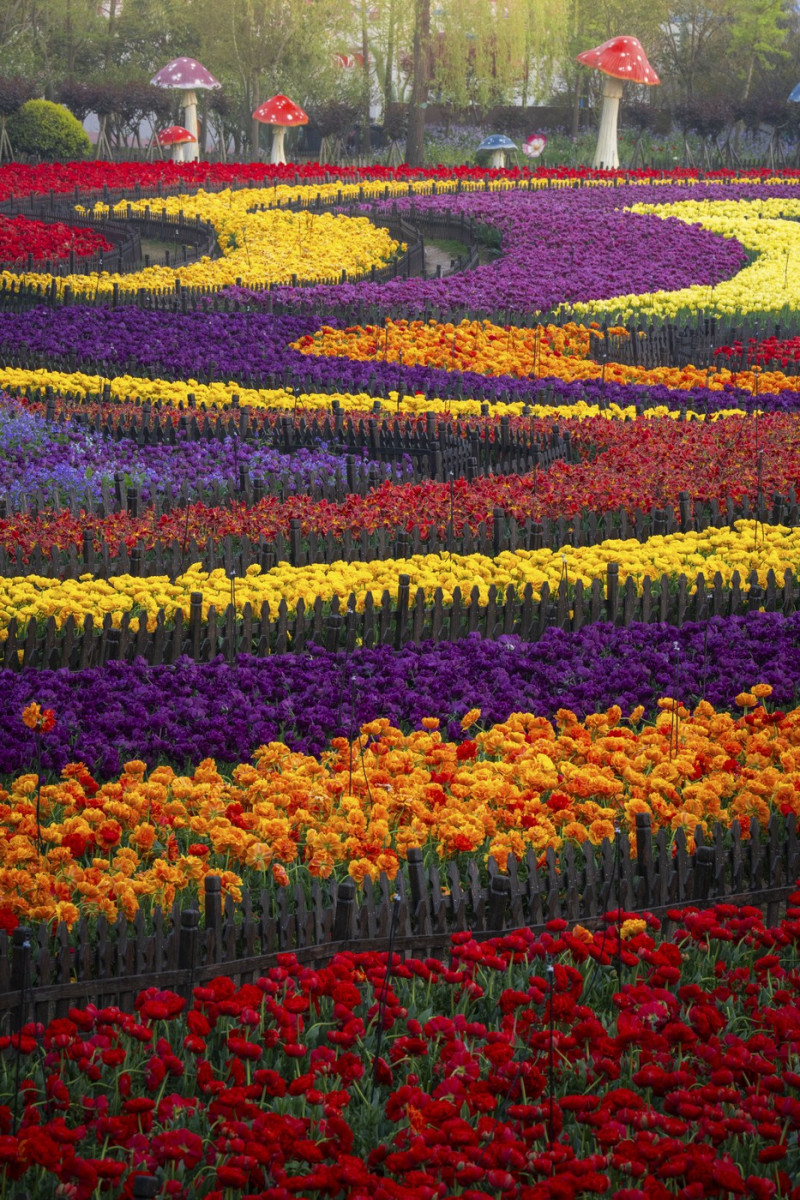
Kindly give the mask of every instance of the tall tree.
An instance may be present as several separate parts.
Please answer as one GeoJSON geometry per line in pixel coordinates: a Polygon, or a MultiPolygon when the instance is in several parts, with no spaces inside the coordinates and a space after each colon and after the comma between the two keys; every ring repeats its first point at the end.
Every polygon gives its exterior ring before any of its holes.
{"type": "MultiPolygon", "coordinates": [[[[201,54],[205,66],[230,87],[230,94],[238,97],[243,110],[252,112],[262,100],[278,92],[285,93],[303,107],[333,98],[353,83],[341,77],[350,74],[337,68],[334,58],[335,49],[342,44],[351,44],[358,36],[352,7],[337,0],[189,0],[202,32],[201,54]]],[[[253,121],[250,131],[252,153],[258,152],[260,126],[253,121]]]]}
{"type": "Polygon", "coordinates": [[[744,102],[749,97],[756,71],[784,52],[791,6],[786,0],[670,0],[668,16],[661,26],[662,39],[661,54],[667,86],[675,102],[690,103],[698,96],[724,98],[729,101],[744,102]]]}
{"type": "Polygon", "coordinates": [[[431,49],[430,45],[431,23],[431,7],[430,0],[414,0],[414,22],[412,80],[406,148],[406,162],[412,166],[424,166],[424,133],[429,91],[431,49]]]}

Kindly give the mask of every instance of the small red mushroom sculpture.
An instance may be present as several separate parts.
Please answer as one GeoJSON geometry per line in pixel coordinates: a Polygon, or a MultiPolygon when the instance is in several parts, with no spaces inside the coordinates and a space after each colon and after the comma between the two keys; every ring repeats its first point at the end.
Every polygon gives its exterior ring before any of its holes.
{"type": "Polygon", "coordinates": [[[286,164],[284,147],[286,128],[307,124],[309,119],[304,110],[283,94],[277,94],[256,108],[252,115],[253,119],[273,126],[273,132],[270,162],[274,164],[286,164]]]}
{"type": "Polygon", "coordinates": [[[221,87],[219,81],[195,59],[187,57],[178,57],[167,64],[151,79],[151,84],[160,87],[180,90],[184,92],[182,103],[184,114],[184,125],[195,141],[186,154],[187,160],[193,161],[199,157],[199,148],[197,142],[197,106],[196,89],[212,89],[221,87]]]}
{"type": "Polygon", "coordinates": [[[597,47],[579,54],[576,59],[583,64],[601,71],[606,77],[603,82],[603,104],[593,168],[616,169],[619,165],[617,141],[617,124],[619,104],[623,91],[623,82],[627,80],[638,84],[657,85],[661,81],[651,66],[638,39],[631,36],[621,36],[610,39],[597,47]]]}
{"type": "Polygon", "coordinates": [[[184,146],[196,143],[197,139],[190,131],[179,125],[171,125],[159,132],[157,136],[158,144],[163,147],[172,147],[173,153],[173,161],[178,162],[185,161],[184,154],[184,146]]]}

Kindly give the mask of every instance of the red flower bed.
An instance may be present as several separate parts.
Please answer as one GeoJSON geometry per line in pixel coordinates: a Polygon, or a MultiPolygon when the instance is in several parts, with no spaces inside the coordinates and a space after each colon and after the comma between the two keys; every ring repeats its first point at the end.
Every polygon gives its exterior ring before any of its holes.
{"type": "Polygon", "coordinates": [[[29,1193],[89,1200],[98,1188],[111,1197],[130,1196],[136,1173],[154,1175],[163,1196],[287,1200],[296,1195],[404,1200],[576,1197],[609,1194],[633,1200],[732,1196],[800,1198],[800,1096],[799,909],[792,907],[779,927],[765,928],[759,910],[722,904],[704,912],[692,908],[670,914],[679,929],[671,940],[660,937],[656,918],[613,912],[597,934],[554,920],[538,939],[528,928],[479,944],[467,933],[453,936],[450,961],[405,959],[373,953],[339,953],[325,968],[301,965],[288,953],[262,978],[238,988],[226,977],[195,988],[189,1005],[177,994],[151,988],[139,995],[134,1013],[90,1006],[1,1039],[0,1159],[6,1200],[29,1193]]]}
{"type": "MultiPolygon", "coordinates": [[[[478,179],[492,178],[572,180],[578,186],[585,180],[625,178],[635,180],[669,178],[677,181],[704,178],[724,182],[739,178],[757,181],[775,173],[764,169],[741,171],[722,170],[701,173],[696,169],[679,168],[667,173],[658,170],[598,171],[583,167],[539,167],[532,170],[479,168],[473,166],[412,168],[405,165],[386,167],[377,164],[360,168],[335,166],[313,162],[277,166],[263,163],[218,163],[198,162],[180,163],[165,160],[156,162],[83,162],[28,164],[12,163],[0,166],[0,200],[31,193],[84,191],[156,186],[159,182],[172,187],[181,181],[188,186],[200,186],[206,181],[225,184],[249,180],[292,182],[296,175],[301,179],[319,179],[326,171],[336,178],[395,178],[478,179]]],[[[799,172],[794,169],[782,169],[782,177],[795,178],[799,172]]]]}
{"type": "Polygon", "coordinates": [[[249,510],[242,502],[218,509],[197,503],[154,519],[151,512],[134,519],[121,512],[104,519],[91,515],[76,517],[64,509],[56,517],[19,514],[0,520],[0,545],[13,552],[20,546],[26,559],[35,545],[81,548],[85,529],[114,548],[123,540],[130,549],[141,539],[147,547],[163,542],[247,537],[254,541],[288,534],[292,518],[300,520],[303,533],[316,532],[340,537],[345,531],[410,530],[417,524],[425,537],[432,527],[443,537],[452,512],[455,534],[484,522],[491,527],[493,509],[498,506],[524,524],[526,519],[569,517],[585,511],[600,513],[624,507],[628,513],[676,504],[679,491],[686,490],[696,500],[756,499],[759,484],[768,503],[774,494],[800,489],[800,444],[794,434],[793,418],[786,414],[767,414],[758,419],[731,417],[723,421],[685,424],[666,420],[608,421],[598,418],[579,423],[575,438],[586,461],[576,464],[556,463],[546,472],[455,481],[452,490],[446,483],[385,484],[364,497],[350,495],[344,502],[316,501],[303,494],[282,501],[270,496],[249,510]]]}
{"type": "Polygon", "coordinates": [[[93,230],[74,227],[61,223],[44,223],[19,215],[12,218],[0,216],[0,262],[13,262],[27,259],[30,254],[36,260],[67,258],[72,250],[79,257],[112,250],[112,246],[102,234],[93,230]]]}

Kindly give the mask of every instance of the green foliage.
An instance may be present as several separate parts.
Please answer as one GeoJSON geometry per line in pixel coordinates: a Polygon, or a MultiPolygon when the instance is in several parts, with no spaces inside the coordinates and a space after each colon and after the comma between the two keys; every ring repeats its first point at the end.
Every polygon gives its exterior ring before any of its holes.
{"type": "Polygon", "coordinates": [[[87,157],[91,150],[91,143],[80,123],[65,107],[45,100],[29,100],[15,113],[10,116],[6,127],[16,152],[48,160],[67,161],[87,157]]]}

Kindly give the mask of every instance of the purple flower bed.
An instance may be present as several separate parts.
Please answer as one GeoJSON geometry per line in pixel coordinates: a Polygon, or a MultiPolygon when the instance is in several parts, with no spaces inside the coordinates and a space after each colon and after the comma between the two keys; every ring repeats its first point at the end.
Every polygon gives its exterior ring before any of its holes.
{"type": "Polygon", "coordinates": [[[279,738],[300,752],[320,753],[332,736],[352,733],[359,725],[381,716],[405,727],[418,727],[423,716],[439,716],[448,737],[462,737],[458,719],[473,706],[481,707],[483,723],[500,721],[516,710],[549,716],[563,706],[582,716],[618,703],[626,715],[641,703],[652,715],[658,698],[669,693],[690,704],[703,697],[719,708],[733,708],[735,695],[758,681],[772,684],[776,705],[787,705],[800,696],[800,615],[756,614],[675,626],[635,624],[625,630],[600,622],[573,633],[550,629],[538,644],[509,637],[487,642],[476,635],[457,643],[410,645],[398,652],[387,646],[356,651],[348,657],[311,647],[307,653],[259,658],[241,655],[236,665],[219,660],[201,666],[185,658],[174,666],[110,663],[104,668],[79,672],[53,671],[0,672],[4,701],[0,715],[0,774],[34,769],[34,740],[19,718],[24,706],[34,700],[55,710],[58,725],[45,739],[44,767],[58,771],[67,761],[81,760],[100,776],[112,776],[128,759],[142,758],[151,766],[163,760],[181,768],[208,755],[224,762],[246,761],[258,745],[279,738]]]}
{"type": "MultiPolygon", "coordinates": [[[[381,312],[418,316],[431,309],[463,308],[482,314],[506,309],[510,314],[545,313],[566,303],[685,288],[693,284],[714,285],[734,275],[746,264],[747,254],[739,242],[672,218],[624,212],[625,207],[637,203],[668,203],[701,197],[711,199],[755,199],[776,195],[797,196],[797,188],[710,185],[704,188],[641,186],[600,189],[465,193],[396,201],[398,210],[439,213],[450,211],[496,229],[502,236],[502,257],[472,271],[440,279],[393,280],[383,284],[360,284],[272,289],[271,300],[319,310],[345,304],[376,305],[381,312]]],[[[226,293],[248,303],[266,303],[268,293],[233,287],[226,293]]],[[[394,202],[377,205],[379,209],[393,208],[394,202]]]]}
{"type": "MultiPolygon", "coordinates": [[[[100,501],[104,483],[113,487],[116,473],[123,477],[125,487],[138,486],[142,500],[151,502],[169,486],[176,498],[185,486],[189,498],[203,498],[217,484],[223,489],[237,487],[240,470],[254,477],[286,477],[288,490],[305,492],[311,487],[346,478],[346,454],[321,447],[283,454],[262,443],[233,439],[191,442],[181,433],[175,445],[140,446],[129,440],[116,442],[98,433],[76,428],[65,432],[0,393],[0,492],[12,510],[18,507],[22,496],[40,492],[56,507],[72,492],[100,501]]],[[[364,456],[358,459],[358,471],[367,472],[374,468],[381,478],[401,482],[411,477],[411,462],[407,458],[397,466],[373,462],[364,456]]]]}
{"type": "Polygon", "coordinates": [[[729,407],[796,412],[800,406],[800,393],[754,396],[737,388],[711,392],[701,388],[686,390],[605,383],[516,378],[385,363],[304,355],[288,348],[289,344],[318,328],[322,317],[273,316],[265,313],[208,313],[167,314],[130,308],[92,310],[78,306],[56,310],[41,305],[22,313],[0,313],[0,358],[7,360],[23,354],[34,357],[39,365],[65,369],[83,368],[103,374],[150,374],[172,379],[229,379],[261,386],[292,385],[304,391],[386,392],[393,389],[442,397],[474,396],[532,403],[574,403],[661,404],[703,412],[729,407]]]}

